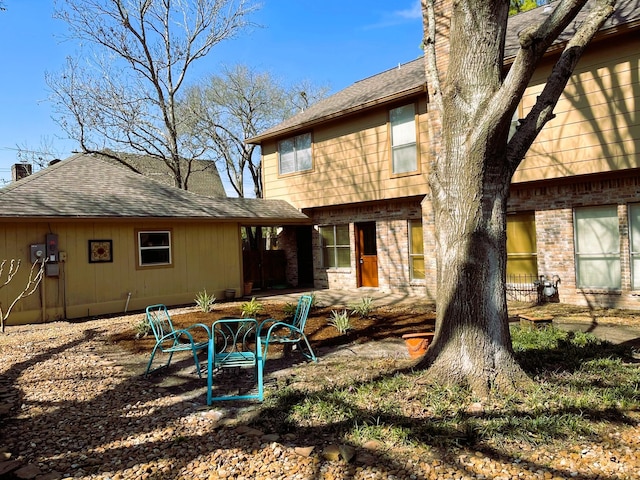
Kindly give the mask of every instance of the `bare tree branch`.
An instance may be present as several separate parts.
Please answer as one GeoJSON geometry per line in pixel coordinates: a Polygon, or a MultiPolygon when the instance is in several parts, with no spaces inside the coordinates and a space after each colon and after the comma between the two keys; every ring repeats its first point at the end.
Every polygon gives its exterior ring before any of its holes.
{"type": "MultiPolygon", "coordinates": [[[[29,296],[34,293],[40,284],[44,276],[46,262],[46,258],[41,261],[32,263],[27,282],[24,288],[15,298],[5,312],[0,303],[0,332],[5,333],[5,323],[15,305],[22,299],[29,296]]],[[[20,269],[21,261],[12,259],[10,263],[6,281],[0,287],[1,288],[6,287],[13,279],[20,269]]],[[[1,278],[7,261],[5,258],[0,265],[0,278],[1,278]]]]}
{"type": "Polygon", "coordinates": [[[269,73],[259,73],[244,65],[224,68],[221,76],[212,76],[206,84],[194,87],[189,90],[183,103],[181,117],[190,119],[188,128],[193,138],[211,146],[223,168],[231,186],[239,197],[245,197],[245,172],[249,172],[253,188],[253,194],[257,199],[263,196],[261,161],[256,151],[256,146],[245,143],[246,139],[252,137],[305,108],[310,104],[325,96],[328,88],[314,86],[310,81],[304,81],[285,87],[269,73]]]}
{"type": "Polygon", "coordinates": [[[246,18],[257,8],[244,0],[193,0],[186,2],[135,0],[69,0],[55,15],[69,25],[71,37],[93,48],[92,55],[77,56],[88,60],[81,66],[78,61],[69,60],[64,71],[59,75],[47,74],[47,82],[53,92],[60,124],[71,137],[77,139],[84,152],[102,152],[106,149],[116,152],[137,153],[162,160],[173,173],[175,186],[186,189],[192,161],[210,152],[199,143],[194,143],[181,124],[184,120],[176,113],[181,91],[194,62],[204,57],[219,43],[236,35],[251,24],[246,18]]]}

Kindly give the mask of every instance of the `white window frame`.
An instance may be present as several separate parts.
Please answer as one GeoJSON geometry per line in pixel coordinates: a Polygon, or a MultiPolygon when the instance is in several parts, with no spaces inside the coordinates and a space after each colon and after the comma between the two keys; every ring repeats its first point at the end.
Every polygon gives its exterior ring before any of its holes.
{"type": "Polygon", "coordinates": [[[401,175],[416,172],[418,168],[417,133],[416,120],[416,108],[414,103],[405,105],[389,110],[389,126],[391,150],[391,169],[393,175],[401,175]]]}
{"type": "Polygon", "coordinates": [[[619,221],[617,211],[617,205],[603,205],[591,207],[580,207],[574,209],[574,232],[576,283],[577,288],[591,288],[609,290],[621,290],[621,266],[619,221]]]}
{"type": "Polygon", "coordinates": [[[422,241],[421,246],[422,253],[415,253],[414,246],[412,231],[414,225],[418,225],[423,236],[424,235],[423,230],[422,219],[413,219],[408,221],[408,229],[409,251],[409,266],[410,280],[425,280],[426,276],[426,270],[424,250],[424,241],[422,237],[421,238],[422,241]],[[423,276],[416,277],[414,270],[414,259],[422,259],[423,267],[423,276]]]}
{"type": "Polygon", "coordinates": [[[312,147],[312,142],[311,133],[305,133],[300,135],[282,140],[278,142],[278,170],[280,175],[284,175],[311,170],[313,168],[312,147]]]}
{"type": "Polygon", "coordinates": [[[629,204],[628,207],[629,243],[630,254],[631,286],[632,290],[640,290],[640,204],[629,204]]]}
{"type": "Polygon", "coordinates": [[[321,247],[322,251],[323,267],[326,268],[349,268],[351,265],[351,247],[350,243],[340,244],[337,242],[338,238],[338,228],[346,228],[347,238],[349,238],[349,224],[340,224],[338,225],[323,225],[319,227],[320,231],[321,247]],[[337,252],[342,249],[342,250],[347,249],[349,259],[348,264],[340,265],[339,262],[340,257],[337,252]],[[333,237],[333,244],[326,244],[323,230],[327,229],[332,229],[333,237]],[[331,256],[333,261],[327,261],[327,256],[331,256]]]}
{"type": "Polygon", "coordinates": [[[152,267],[172,265],[172,239],[171,230],[138,230],[136,234],[138,253],[138,267],[152,267]],[[165,250],[168,261],[149,261],[144,259],[145,253],[161,252],[165,250]],[[148,239],[143,238],[145,235],[166,236],[166,242],[164,242],[160,245],[148,245],[148,239]]]}

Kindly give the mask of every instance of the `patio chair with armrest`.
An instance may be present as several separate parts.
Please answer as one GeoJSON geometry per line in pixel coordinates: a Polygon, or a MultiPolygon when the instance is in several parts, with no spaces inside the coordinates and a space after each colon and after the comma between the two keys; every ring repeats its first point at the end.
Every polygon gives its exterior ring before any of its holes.
{"type": "Polygon", "coordinates": [[[304,295],[299,299],[293,319],[289,322],[272,319],[267,319],[262,322],[258,329],[258,335],[264,345],[263,363],[266,362],[269,344],[276,343],[282,344],[289,347],[297,346],[301,343],[305,343],[308,353],[301,349],[302,354],[316,363],[318,361],[304,332],[309,312],[313,301],[313,297],[309,295],[304,295]]]}
{"type": "Polygon", "coordinates": [[[151,372],[169,366],[174,353],[179,352],[191,352],[193,356],[195,366],[199,377],[201,377],[200,363],[198,359],[198,352],[208,349],[208,341],[211,335],[208,326],[200,323],[195,324],[183,329],[175,329],[172,322],[166,306],[162,304],[148,306],[146,309],[146,317],[156,340],[145,373],[145,377],[151,372]],[[166,364],[160,366],[151,371],[151,367],[155,356],[158,351],[168,354],[168,358],[166,364]],[[195,339],[193,334],[195,329],[203,329],[202,336],[206,335],[206,339],[199,341],[195,339]]]}

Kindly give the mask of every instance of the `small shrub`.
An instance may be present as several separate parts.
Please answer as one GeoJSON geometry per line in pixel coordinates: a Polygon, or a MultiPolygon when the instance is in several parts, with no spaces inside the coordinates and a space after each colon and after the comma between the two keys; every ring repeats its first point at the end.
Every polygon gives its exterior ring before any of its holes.
{"type": "Polygon", "coordinates": [[[202,291],[198,292],[198,293],[195,299],[196,304],[201,311],[207,313],[211,311],[214,303],[216,301],[216,297],[212,294],[208,296],[206,289],[202,291]]]}
{"type": "Polygon", "coordinates": [[[317,297],[315,292],[310,292],[306,295],[311,296],[311,302],[310,309],[318,308],[317,297]]]}
{"type": "Polygon", "coordinates": [[[361,318],[365,318],[370,316],[374,308],[373,303],[373,299],[370,297],[364,297],[357,303],[350,305],[351,313],[357,315],[361,318]]]}
{"type": "Polygon", "coordinates": [[[346,309],[341,312],[334,310],[332,310],[331,316],[328,320],[328,324],[336,328],[340,334],[344,334],[352,328],[350,315],[348,313],[346,309]]]}
{"type": "Polygon", "coordinates": [[[295,314],[297,308],[297,304],[289,302],[285,304],[283,308],[283,312],[285,316],[285,318],[293,318],[295,314]]]}
{"type": "Polygon", "coordinates": [[[263,304],[257,301],[255,297],[252,297],[251,301],[243,303],[241,306],[242,312],[242,317],[251,318],[255,318],[259,313],[263,311],[263,304]]]}
{"type": "Polygon", "coordinates": [[[134,324],[133,328],[136,333],[135,338],[138,339],[145,337],[151,333],[151,326],[145,316],[142,320],[134,324]]]}

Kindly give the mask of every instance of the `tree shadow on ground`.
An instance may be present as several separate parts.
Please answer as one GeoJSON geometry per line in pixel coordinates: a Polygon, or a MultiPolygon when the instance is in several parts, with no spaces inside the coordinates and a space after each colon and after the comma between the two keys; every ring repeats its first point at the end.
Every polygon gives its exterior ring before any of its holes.
{"type": "MultiPolygon", "coordinates": [[[[377,472],[402,472],[428,479],[429,460],[437,460],[442,468],[468,475],[481,473],[460,458],[482,451],[489,460],[511,465],[523,448],[533,444],[522,439],[523,427],[538,437],[538,444],[562,441],[567,432],[558,426],[558,420],[578,414],[592,422],[605,421],[613,427],[636,426],[636,420],[625,411],[585,408],[579,412],[569,406],[533,412],[517,405],[506,411],[496,408],[472,414],[467,408],[474,400],[467,395],[443,390],[434,391],[410,365],[387,358],[344,357],[293,366],[293,374],[267,384],[267,400],[262,404],[255,402],[226,402],[207,408],[204,401],[206,380],[182,371],[194,367],[187,354],[168,369],[145,380],[143,374],[149,351],[137,356],[113,342],[108,327],[94,328],[87,321],[72,335],[37,344],[38,354],[4,367],[3,382],[17,392],[18,401],[3,419],[0,444],[22,460],[68,476],[110,475],[119,471],[127,478],[147,474],[154,478],[186,478],[197,468],[210,475],[232,458],[245,458],[237,464],[250,476],[250,458],[272,447],[263,437],[247,435],[238,429],[238,424],[249,424],[268,434],[276,433],[283,448],[314,446],[316,461],[307,464],[307,478],[324,478],[323,469],[330,466],[339,470],[343,478],[356,478],[356,469],[374,465],[377,472]],[[325,461],[319,453],[329,444],[348,444],[357,450],[355,463],[325,461]],[[63,382],[69,386],[65,398],[51,398],[37,394],[38,389],[46,389],[46,381],[63,382]],[[299,412],[310,409],[329,409],[329,415],[311,412],[307,418],[299,412]],[[45,366],[65,361],[65,370],[44,370],[45,366]],[[369,390],[381,403],[367,402],[365,395],[357,392],[369,390]],[[164,384],[160,379],[167,375],[176,376],[175,384],[164,384]],[[335,375],[328,369],[338,366],[349,375],[335,375]],[[363,448],[368,435],[378,446],[363,448]],[[405,377],[394,389],[384,384],[405,377]],[[28,375],[39,368],[39,383],[28,375]],[[534,413],[548,421],[534,423],[534,413]],[[487,431],[490,421],[498,424],[487,431]],[[118,368],[124,363],[135,368],[118,368]],[[355,439],[359,427],[363,433],[355,439]]],[[[569,476],[570,470],[550,468],[542,462],[527,461],[519,464],[528,471],[544,470],[558,476],[569,476]]],[[[538,376],[557,371],[555,359],[535,371],[538,376]]],[[[591,351],[591,358],[609,358],[613,351],[608,347],[591,351]]],[[[628,390],[620,400],[638,406],[638,394],[628,390]]],[[[598,432],[586,430],[586,437],[598,442],[598,432]]],[[[609,388],[595,382],[589,387],[596,390],[609,388]]],[[[284,359],[282,365],[274,366],[275,372],[292,360],[284,359]]]]}

